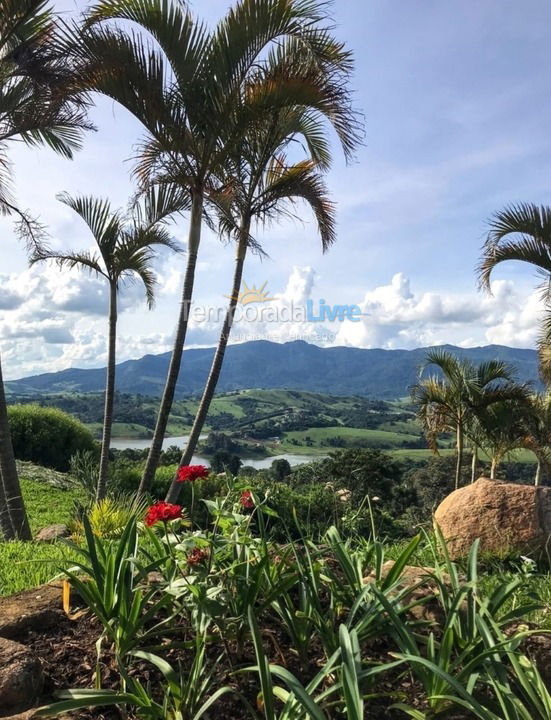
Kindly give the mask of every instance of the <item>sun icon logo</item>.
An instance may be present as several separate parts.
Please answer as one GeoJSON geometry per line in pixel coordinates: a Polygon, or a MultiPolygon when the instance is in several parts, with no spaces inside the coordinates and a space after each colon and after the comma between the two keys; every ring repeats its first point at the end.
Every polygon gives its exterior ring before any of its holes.
{"type": "Polygon", "coordinates": [[[254,285],[250,288],[244,280],[243,282],[242,288],[237,298],[237,302],[243,305],[243,306],[254,303],[264,303],[273,301],[277,298],[269,297],[269,293],[266,289],[267,283],[266,281],[259,289],[254,285]]]}

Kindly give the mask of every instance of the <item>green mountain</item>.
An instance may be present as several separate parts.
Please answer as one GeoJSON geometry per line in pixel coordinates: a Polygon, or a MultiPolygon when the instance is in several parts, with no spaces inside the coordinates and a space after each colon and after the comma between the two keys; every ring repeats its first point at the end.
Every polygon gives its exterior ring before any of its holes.
{"type": "MultiPolygon", "coordinates": [[[[428,348],[401,350],[364,349],[345,347],[323,348],[300,341],[280,344],[264,340],[229,346],[217,392],[254,388],[276,389],[281,388],[344,395],[354,395],[390,399],[406,396],[415,380],[428,348]]],[[[13,394],[41,394],[67,392],[95,392],[103,390],[105,379],[105,368],[95,369],[71,369],[29,377],[7,383],[8,393],[13,394]]],[[[137,360],[130,360],[117,365],[117,390],[121,392],[158,396],[162,392],[170,355],[147,355],[137,360]]],[[[499,358],[516,366],[518,379],[538,384],[537,356],[534,350],[492,345],[483,347],[465,349],[452,346],[443,346],[460,356],[478,362],[499,358]]],[[[199,393],[204,385],[214,352],[213,348],[185,350],[177,391],[179,396],[199,393]]]]}

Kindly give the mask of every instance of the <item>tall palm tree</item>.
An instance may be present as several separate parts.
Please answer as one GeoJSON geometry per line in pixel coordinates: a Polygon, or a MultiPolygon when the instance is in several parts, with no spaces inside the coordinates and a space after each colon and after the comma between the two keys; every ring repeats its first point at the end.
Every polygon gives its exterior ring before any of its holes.
{"type": "Polygon", "coordinates": [[[137,277],[144,285],[147,304],[150,309],[154,303],[155,274],[150,266],[155,255],[154,248],[158,245],[178,251],[178,246],[173,240],[164,224],[166,217],[174,211],[174,197],[164,189],[147,194],[144,206],[135,205],[126,217],[121,211],[113,211],[108,201],[89,197],[72,198],[67,194],[60,195],[59,199],[77,213],[88,226],[97,246],[97,251],[62,253],[50,250],[37,251],[31,259],[31,263],[48,260],[55,260],[60,268],[80,268],[107,281],[109,290],[107,370],[101,454],[97,490],[97,500],[103,499],[107,491],[107,486],[115,388],[117,309],[118,293],[123,283],[137,277]]]}
{"type": "MultiPolygon", "coordinates": [[[[335,227],[334,206],[329,200],[327,190],[317,167],[327,167],[329,154],[322,128],[306,124],[301,108],[292,108],[273,115],[262,123],[255,124],[243,141],[239,155],[230,166],[231,177],[229,191],[222,196],[228,203],[220,207],[222,229],[236,238],[236,250],[233,280],[228,307],[208,377],[187,443],[180,461],[180,467],[190,463],[206,419],[216,389],[232,327],[242,281],[243,269],[248,249],[257,246],[250,233],[254,224],[265,224],[281,215],[289,214],[290,204],[300,199],[310,206],[315,216],[324,253],[335,240],[335,227]],[[314,158],[293,164],[288,161],[283,149],[299,135],[303,137],[314,158]]],[[[175,502],[181,488],[175,478],[166,497],[169,502],[175,502]]]]}
{"type": "MultiPolygon", "coordinates": [[[[19,221],[19,232],[31,246],[40,240],[40,226],[26,213],[19,209],[11,193],[11,168],[8,157],[8,148],[11,141],[22,141],[30,145],[45,144],[69,159],[79,147],[82,131],[90,127],[85,120],[85,107],[83,97],[79,94],[71,63],[65,53],[52,8],[46,0],[0,0],[0,214],[15,216],[19,221]]],[[[9,430],[1,364],[0,362],[0,524],[5,537],[31,538],[30,529],[20,488],[9,430]]]]}
{"type": "Polygon", "coordinates": [[[469,432],[469,426],[486,410],[495,403],[524,397],[527,392],[526,387],[513,383],[513,371],[502,361],[491,361],[476,365],[467,360],[458,358],[451,353],[441,349],[436,349],[427,353],[423,369],[430,365],[438,369],[440,373],[421,380],[412,388],[412,398],[418,407],[418,415],[431,446],[437,451],[437,436],[443,432],[453,432],[456,437],[456,458],[455,487],[459,488],[465,441],[469,432]]]}
{"type": "Polygon", "coordinates": [[[510,204],[490,217],[489,230],[477,271],[481,286],[487,291],[491,291],[491,277],[496,266],[503,262],[514,260],[524,262],[534,266],[542,277],[540,286],[546,311],[539,340],[540,368],[544,381],[551,378],[551,291],[551,208],[528,203],[510,204]]]}
{"type": "Polygon", "coordinates": [[[268,111],[299,105],[310,111],[310,118],[326,117],[336,131],[348,157],[361,137],[360,122],[351,108],[348,85],[352,64],[350,53],[334,38],[324,0],[240,0],[212,31],[193,17],[182,0],[105,0],[92,9],[75,52],[82,64],[82,77],[87,78],[89,87],[118,101],[140,120],[147,132],[138,153],[136,173],[143,188],[153,181],[175,182],[188,191],[190,214],[186,268],[172,354],[144,476],[145,487],[150,484],[157,467],[178,378],[186,335],[205,205],[218,195],[225,166],[250,124],[268,111]],[[130,33],[125,25],[113,25],[112,20],[137,22],[154,40],[153,46],[138,33],[130,33]]]}

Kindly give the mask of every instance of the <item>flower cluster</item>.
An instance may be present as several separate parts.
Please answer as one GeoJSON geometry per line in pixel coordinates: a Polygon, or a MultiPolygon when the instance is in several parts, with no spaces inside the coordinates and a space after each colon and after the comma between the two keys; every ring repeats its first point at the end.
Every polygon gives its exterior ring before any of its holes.
{"type": "Polygon", "coordinates": [[[240,502],[243,508],[250,509],[254,507],[254,500],[252,494],[250,490],[245,490],[241,495],[240,502]]]}
{"type": "Polygon", "coordinates": [[[159,521],[166,522],[181,518],[182,516],[182,508],[180,505],[176,505],[162,501],[160,501],[149,507],[145,516],[145,523],[149,528],[159,521]]]}
{"type": "Polygon", "coordinates": [[[208,556],[208,551],[197,547],[195,547],[187,557],[187,564],[191,566],[196,565],[204,561],[208,556]]]}
{"type": "Polygon", "coordinates": [[[193,482],[198,479],[207,477],[209,473],[208,468],[202,465],[188,465],[186,466],[182,466],[178,469],[177,476],[177,482],[183,483],[186,482],[193,482]]]}

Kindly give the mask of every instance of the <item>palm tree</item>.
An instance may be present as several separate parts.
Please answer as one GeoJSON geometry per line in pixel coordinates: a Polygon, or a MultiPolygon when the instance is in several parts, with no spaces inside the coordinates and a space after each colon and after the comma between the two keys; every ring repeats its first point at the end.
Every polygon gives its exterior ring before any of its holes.
{"type": "MultiPolygon", "coordinates": [[[[236,256],[230,300],[209,374],[186,446],[180,461],[180,466],[189,464],[195,450],[216,389],[232,327],[242,281],[244,263],[248,249],[258,247],[251,235],[252,224],[263,224],[289,212],[289,204],[297,200],[304,200],[314,212],[324,253],[335,240],[335,226],[334,207],[328,198],[327,191],[317,167],[327,167],[329,154],[322,128],[306,123],[301,108],[292,108],[276,114],[254,126],[244,139],[238,156],[229,166],[230,172],[229,191],[221,196],[227,202],[220,207],[222,229],[236,237],[236,256]],[[303,137],[314,158],[289,165],[283,149],[299,135],[303,137]]],[[[181,488],[175,477],[167,496],[169,502],[175,502],[181,488]]]]}
{"type": "MultiPolygon", "coordinates": [[[[90,127],[85,120],[85,106],[74,79],[71,63],[65,54],[52,9],[46,0],[0,0],[0,214],[16,216],[19,221],[18,231],[31,246],[39,241],[41,228],[29,215],[18,208],[11,192],[11,168],[7,153],[10,141],[22,141],[30,145],[45,144],[69,159],[79,147],[81,132],[90,127]]],[[[31,535],[20,487],[10,436],[1,365],[0,365],[0,526],[5,537],[12,538],[30,539],[31,535]]]]}
{"type": "Polygon", "coordinates": [[[477,435],[479,446],[484,449],[491,461],[490,478],[495,480],[498,467],[506,455],[521,447],[523,443],[524,433],[521,417],[525,409],[525,405],[521,406],[518,402],[508,401],[507,400],[494,403],[480,412],[477,418],[477,424],[479,431],[477,435]]]}
{"type": "Polygon", "coordinates": [[[511,204],[493,215],[489,222],[489,230],[477,271],[481,285],[486,291],[491,291],[491,276],[497,265],[505,261],[515,260],[527,263],[535,267],[543,279],[540,286],[546,310],[539,341],[540,365],[544,381],[546,368],[551,378],[551,353],[549,349],[551,342],[551,208],[528,203],[511,204]]]}
{"type": "Polygon", "coordinates": [[[135,205],[126,217],[121,211],[113,211],[108,201],[87,197],[73,198],[66,194],[59,195],[59,199],[77,213],[88,226],[97,245],[97,251],[61,253],[49,250],[38,251],[31,259],[31,263],[48,260],[55,260],[60,268],[80,268],[107,281],[109,291],[107,372],[101,452],[97,492],[97,500],[103,499],[107,491],[107,486],[115,388],[117,309],[118,292],[125,281],[139,278],[145,287],[146,301],[150,309],[154,303],[155,276],[151,266],[154,255],[154,246],[162,246],[175,250],[179,250],[164,225],[165,218],[174,212],[175,196],[163,190],[148,194],[144,207],[135,205]]]}
{"type": "Polygon", "coordinates": [[[465,441],[469,434],[469,426],[485,411],[495,403],[517,399],[526,395],[527,391],[526,387],[514,383],[512,370],[504,363],[496,360],[476,365],[467,360],[458,358],[448,351],[438,349],[428,352],[423,368],[433,364],[440,371],[440,375],[433,375],[428,378],[422,379],[412,388],[412,398],[418,407],[418,415],[431,446],[437,451],[437,436],[443,432],[453,432],[456,437],[456,455],[455,487],[459,488],[465,441]]]}
{"type": "Polygon", "coordinates": [[[551,394],[547,392],[533,394],[524,406],[520,419],[522,431],[520,447],[533,451],[537,461],[534,484],[539,486],[544,478],[548,484],[551,479],[551,394]]]}
{"type": "Polygon", "coordinates": [[[194,19],[183,1],[151,0],[147,4],[138,0],[104,1],[92,9],[75,52],[82,64],[82,74],[91,88],[118,101],[139,119],[148,132],[138,152],[136,174],[143,188],[154,182],[176,183],[188,191],[190,215],[186,268],[172,354],[144,476],[144,487],[151,483],[159,458],[178,379],[186,334],[205,205],[219,197],[224,169],[251,123],[268,112],[298,105],[309,110],[311,120],[319,116],[327,118],[336,131],[348,157],[360,139],[360,124],[350,105],[348,83],[352,65],[350,53],[333,37],[324,0],[240,0],[211,31],[194,19]],[[137,22],[156,41],[153,46],[139,35],[105,21],[113,20],[137,22]]]}

